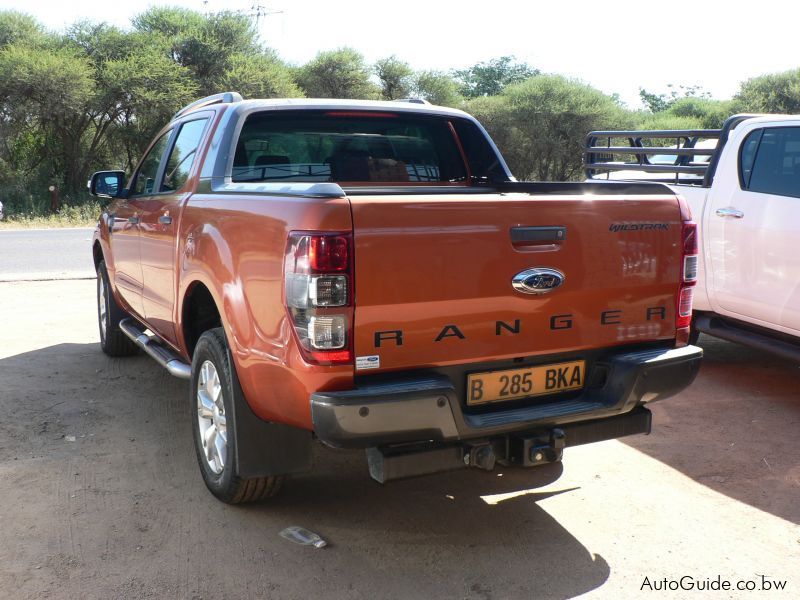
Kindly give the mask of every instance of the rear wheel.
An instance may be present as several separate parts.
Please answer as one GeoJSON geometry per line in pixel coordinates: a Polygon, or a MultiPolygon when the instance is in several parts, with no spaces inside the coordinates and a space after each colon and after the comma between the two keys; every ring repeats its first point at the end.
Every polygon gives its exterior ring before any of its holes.
{"type": "Polygon", "coordinates": [[[236,441],[235,429],[227,426],[234,402],[234,395],[238,395],[237,401],[245,402],[240,388],[233,378],[226,339],[222,328],[214,328],[202,334],[196,345],[192,363],[191,390],[192,423],[196,454],[202,476],[207,487],[219,500],[231,504],[254,502],[273,496],[279,491],[284,476],[271,476],[245,479],[236,474],[236,441]]]}
{"type": "Polygon", "coordinates": [[[100,261],[97,270],[97,295],[98,319],[101,347],[104,353],[112,357],[121,357],[135,355],[138,351],[136,345],[119,328],[120,321],[129,315],[117,304],[110,287],[108,273],[104,261],[100,261]]]}

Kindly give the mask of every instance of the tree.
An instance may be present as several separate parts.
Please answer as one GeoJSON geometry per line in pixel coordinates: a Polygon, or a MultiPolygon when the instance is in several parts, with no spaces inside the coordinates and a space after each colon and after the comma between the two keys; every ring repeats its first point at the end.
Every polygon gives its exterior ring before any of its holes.
{"type": "MultiPolygon", "coordinates": [[[[30,46],[11,44],[0,51],[0,111],[8,115],[8,121],[22,123],[29,129],[35,128],[36,136],[44,142],[38,160],[48,168],[47,176],[68,194],[73,196],[83,191],[89,174],[102,159],[110,158],[111,147],[127,137],[110,134],[128,125],[127,133],[159,120],[159,128],[176,109],[195,95],[197,89],[185,69],[145,44],[145,37],[130,35],[110,26],[78,23],[62,36],[49,38],[46,43],[30,46]]],[[[149,126],[144,133],[152,136],[154,126],[149,126]]],[[[17,132],[22,136],[24,127],[17,132]]]]}
{"type": "Polygon", "coordinates": [[[291,70],[270,51],[252,55],[237,55],[231,58],[229,69],[221,78],[220,89],[237,91],[247,98],[278,98],[301,97],[302,92],[296,83],[291,70]]]}
{"type": "Polygon", "coordinates": [[[2,11],[0,14],[0,48],[10,45],[15,44],[29,45],[43,41],[45,36],[43,27],[32,17],[26,14],[15,11],[2,11]]]}
{"type": "Polygon", "coordinates": [[[394,56],[378,60],[373,67],[374,72],[380,81],[382,96],[384,100],[392,100],[409,97],[413,86],[413,71],[409,65],[394,56]]]}
{"type": "Polygon", "coordinates": [[[364,60],[363,56],[354,49],[345,47],[330,51],[321,52],[311,61],[299,69],[298,76],[298,82],[308,97],[327,98],[377,99],[380,93],[378,87],[370,81],[370,71],[364,60]]]}
{"type": "Polygon", "coordinates": [[[682,99],[688,98],[707,99],[711,98],[711,94],[698,85],[675,85],[670,83],[666,85],[670,90],[668,94],[656,94],[648,91],[643,88],[639,88],[639,94],[640,98],[647,109],[654,113],[663,111],[668,109],[674,104],[682,99]]]}
{"type": "Polygon", "coordinates": [[[500,96],[477,98],[469,103],[468,110],[481,120],[498,143],[512,171],[521,179],[553,180],[558,181],[578,179],[582,176],[582,153],[585,134],[594,129],[616,129],[631,125],[631,117],[610,97],[582,82],[555,75],[539,75],[517,84],[506,87],[500,96]]]}
{"type": "Polygon", "coordinates": [[[459,91],[459,84],[449,74],[438,71],[423,71],[416,74],[412,87],[414,96],[428,101],[434,104],[443,106],[456,107],[461,106],[464,100],[459,91]]]}
{"type": "Polygon", "coordinates": [[[454,75],[461,83],[461,94],[468,98],[474,98],[482,96],[491,96],[500,94],[506,86],[526,80],[533,76],[540,74],[539,70],[532,67],[525,63],[518,63],[514,56],[505,56],[484,62],[480,62],[466,69],[454,71],[454,75]]]}
{"type": "Polygon", "coordinates": [[[797,114],[800,110],[800,69],[796,69],[779,73],[774,73],[752,78],[744,82],[735,98],[740,110],[760,113],[797,114]]]}
{"type": "Polygon", "coordinates": [[[666,113],[679,117],[693,118],[697,120],[700,128],[721,128],[725,120],[734,113],[740,112],[735,101],[729,100],[715,100],[706,98],[694,97],[686,97],[676,100],[671,106],[666,113]]]}
{"type": "MultiPolygon", "coordinates": [[[[235,66],[242,68],[243,56],[261,57],[265,60],[272,59],[273,63],[278,62],[274,54],[266,53],[258,39],[258,33],[253,21],[243,14],[227,11],[206,15],[185,8],[169,7],[153,7],[132,19],[135,30],[149,36],[174,62],[190,71],[198,86],[198,95],[209,95],[221,91],[230,71],[235,66]]],[[[269,87],[269,83],[266,79],[259,85],[269,87]]],[[[280,73],[279,80],[285,76],[280,73]]]]}

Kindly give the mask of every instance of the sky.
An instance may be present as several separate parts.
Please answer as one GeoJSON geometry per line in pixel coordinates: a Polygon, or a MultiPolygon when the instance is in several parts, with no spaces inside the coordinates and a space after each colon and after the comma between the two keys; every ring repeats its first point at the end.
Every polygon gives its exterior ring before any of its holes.
{"type": "Polygon", "coordinates": [[[609,94],[616,93],[633,108],[639,108],[639,87],[659,93],[668,92],[667,84],[700,86],[717,98],[731,98],[742,81],[758,75],[800,67],[797,25],[800,5],[796,0],[730,0],[658,1],[638,0],[482,0],[439,1],[429,0],[158,0],[111,2],[107,0],[0,0],[0,9],[14,9],[34,15],[48,28],[59,30],[82,18],[129,27],[131,16],[155,5],[178,5],[202,11],[237,10],[252,14],[254,4],[269,14],[258,19],[261,39],[289,63],[302,64],[321,51],[349,45],[360,51],[370,62],[393,54],[417,69],[451,70],[509,54],[547,73],[558,73],[583,80],[609,94]]]}

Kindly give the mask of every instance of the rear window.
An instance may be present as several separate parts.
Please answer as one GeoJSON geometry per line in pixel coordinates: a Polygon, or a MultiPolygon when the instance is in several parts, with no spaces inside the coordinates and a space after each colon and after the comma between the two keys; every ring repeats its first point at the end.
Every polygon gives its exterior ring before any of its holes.
{"type": "Polygon", "coordinates": [[[384,112],[334,111],[277,111],[251,114],[245,121],[236,147],[232,175],[234,182],[262,181],[426,183],[467,182],[467,174],[463,159],[449,121],[445,118],[384,112]]]}

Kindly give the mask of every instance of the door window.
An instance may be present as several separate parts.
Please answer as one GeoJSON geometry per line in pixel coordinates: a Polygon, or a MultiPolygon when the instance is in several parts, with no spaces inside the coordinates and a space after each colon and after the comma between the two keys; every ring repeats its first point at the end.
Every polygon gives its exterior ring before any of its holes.
{"type": "Polygon", "coordinates": [[[168,159],[160,192],[181,190],[187,180],[208,119],[200,119],[186,122],[182,125],[168,159]]]}
{"type": "Polygon", "coordinates": [[[764,129],[758,129],[751,132],[746,138],[741,147],[740,154],[740,184],[743,189],[748,189],[751,177],[757,149],[764,129]]]}
{"type": "Polygon", "coordinates": [[[800,197],[800,127],[765,128],[757,149],[748,187],[749,191],[785,196],[800,197]]]}
{"type": "Polygon", "coordinates": [[[135,196],[142,195],[150,195],[154,193],[156,189],[155,185],[160,166],[171,134],[171,130],[162,135],[156,142],[142,161],[140,168],[137,174],[131,195],[135,196]]]}

